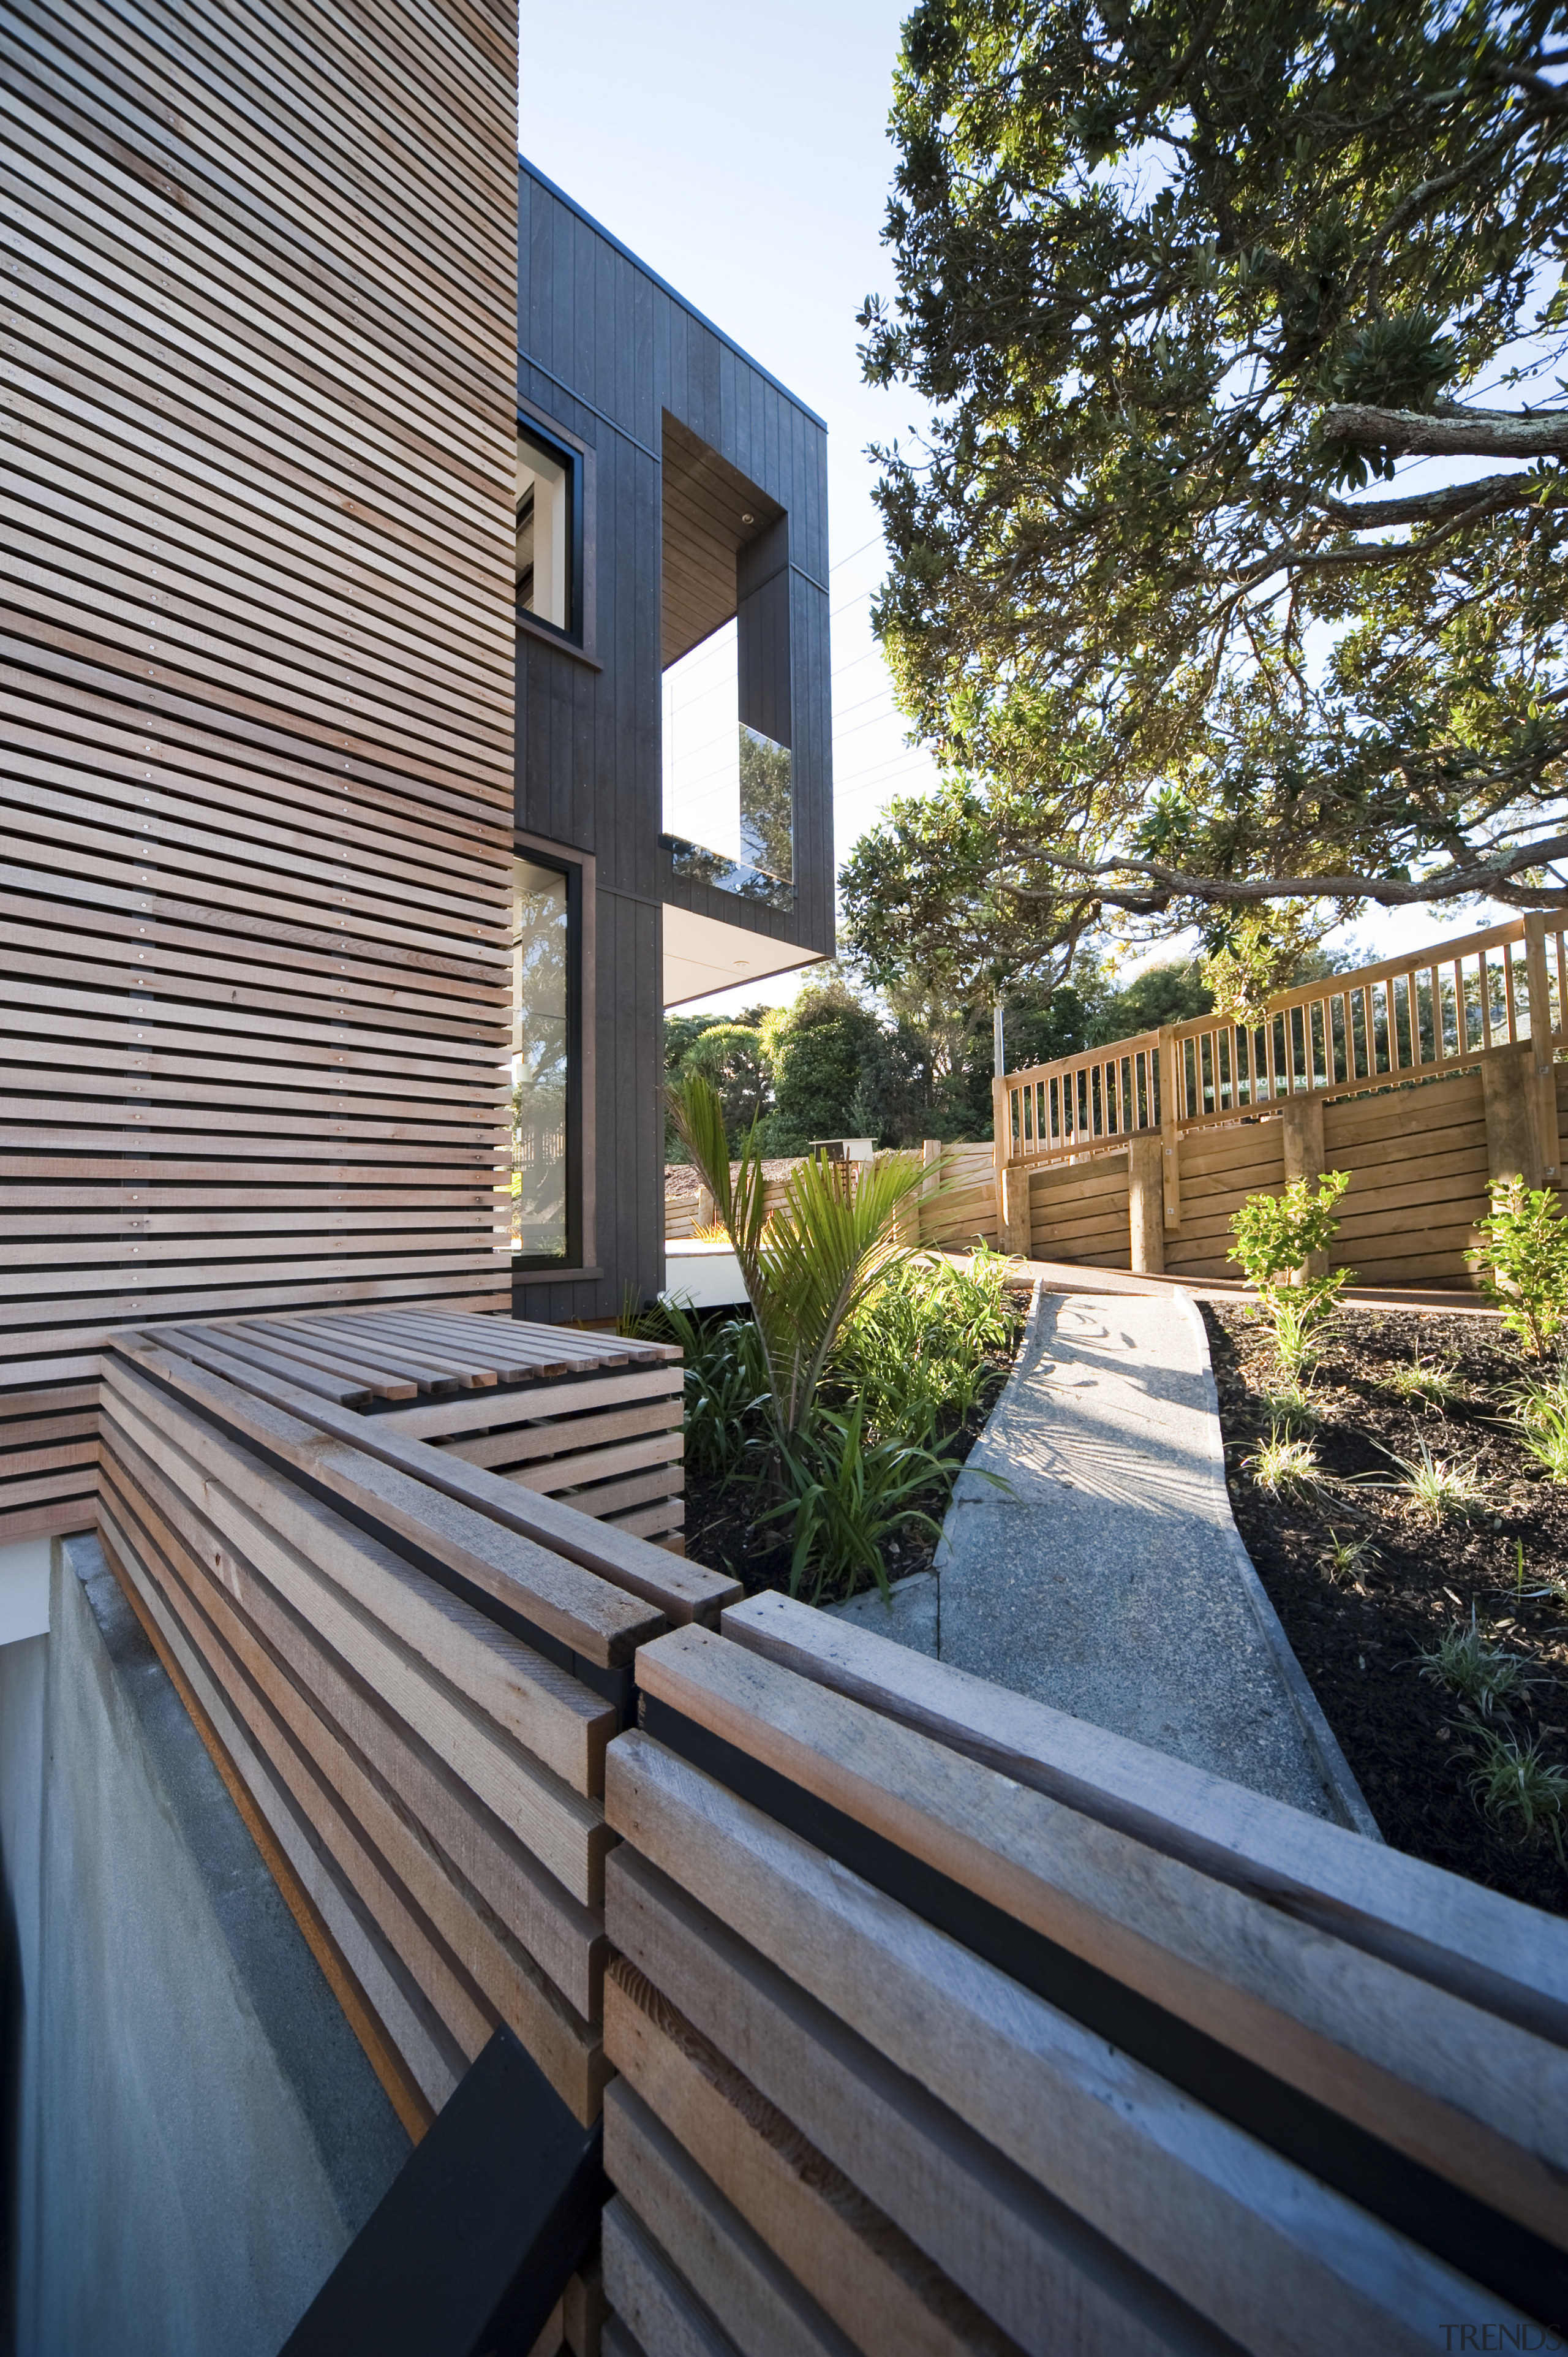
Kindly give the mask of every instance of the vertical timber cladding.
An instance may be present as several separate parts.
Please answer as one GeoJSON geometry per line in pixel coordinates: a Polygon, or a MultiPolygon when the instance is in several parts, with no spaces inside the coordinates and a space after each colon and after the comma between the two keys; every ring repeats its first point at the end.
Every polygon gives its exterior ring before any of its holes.
{"type": "Polygon", "coordinates": [[[3,16],[6,249],[5,746],[0,821],[0,1540],[92,1523],[96,1349],[106,1329],[193,1315],[435,1297],[449,1307],[507,1308],[510,1270],[494,1244],[505,1092],[506,901],[512,792],[511,455],[515,291],[515,15],[505,0],[18,0],[3,16]]]}

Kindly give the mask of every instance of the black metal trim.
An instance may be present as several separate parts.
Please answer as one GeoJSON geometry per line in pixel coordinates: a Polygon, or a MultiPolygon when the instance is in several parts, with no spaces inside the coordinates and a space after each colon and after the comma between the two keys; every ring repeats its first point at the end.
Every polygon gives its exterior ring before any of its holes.
{"type": "Polygon", "coordinates": [[[641,1694],[641,1726],[650,1737],[1046,2001],[1464,2274],[1558,2330],[1568,2330],[1568,2254],[1019,1921],[657,1698],[641,1694]]]}
{"type": "Polygon", "coordinates": [[[503,2025],[495,2031],[285,2343],[279,2357],[525,2357],[596,2237],[609,2189],[602,2166],[602,2125],[582,2128],[514,2034],[503,2025]]]}

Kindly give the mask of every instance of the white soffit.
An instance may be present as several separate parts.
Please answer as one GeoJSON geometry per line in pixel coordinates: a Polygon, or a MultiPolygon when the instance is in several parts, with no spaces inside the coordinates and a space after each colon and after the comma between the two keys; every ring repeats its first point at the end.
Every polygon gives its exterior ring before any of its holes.
{"type": "Polygon", "coordinates": [[[821,953],[730,925],[671,904],[663,904],[663,1001],[667,1008],[820,960],[821,953]]]}

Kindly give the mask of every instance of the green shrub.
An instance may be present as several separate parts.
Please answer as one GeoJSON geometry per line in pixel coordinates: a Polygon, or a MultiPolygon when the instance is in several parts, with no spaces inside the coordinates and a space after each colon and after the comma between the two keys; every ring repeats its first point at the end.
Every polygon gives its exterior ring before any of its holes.
{"type": "Polygon", "coordinates": [[[1293,1179],[1279,1195],[1262,1192],[1249,1196],[1230,1222],[1235,1241],[1226,1256],[1239,1263],[1273,1330],[1274,1348],[1283,1372],[1296,1383],[1313,1364],[1350,1271],[1343,1268],[1322,1275],[1306,1274],[1312,1258],[1328,1252],[1338,1231],[1337,1207],[1351,1180],[1348,1172],[1323,1172],[1316,1180],[1293,1179]]]}
{"type": "Polygon", "coordinates": [[[1491,1647],[1480,1629],[1473,1605],[1469,1623],[1456,1622],[1444,1631],[1435,1649],[1418,1657],[1421,1676],[1436,1680],[1489,1718],[1497,1704],[1503,1705],[1506,1717],[1508,1700],[1517,1695],[1526,1666],[1522,1657],[1491,1647]]]}
{"type": "Polygon", "coordinates": [[[698,1477],[728,1480],[742,1470],[746,1455],[755,1449],[758,1424],[768,1399],[768,1372],[756,1323],[749,1315],[706,1320],[677,1304],[661,1303],[640,1321],[639,1330],[678,1344],[683,1352],[684,1461],[688,1471],[698,1477]]]}
{"type": "Polygon", "coordinates": [[[1010,1346],[1020,1320],[1006,1294],[1007,1258],[983,1246],[965,1267],[931,1254],[897,1262],[842,1329],[830,1370],[834,1391],[863,1404],[868,1426],[880,1434],[918,1432],[929,1424],[961,1423],[996,1379],[993,1354],[1010,1346]]]}
{"type": "Polygon", "coordinates": [[[1536,1359],[1542,1358],[1560,1335],[1568,1314],[1568,1229],[1552,1189],[1531,1189],[1517,1176],[1490,1183],[1490,1215],[1476,1223],[1482,1243],[1466,1255],[1479,1275],[1484,1297],[1501,1310],[1503,1321],[1536,1359]]]}
{"type": "Polygon", "coordinates": [[[1544,1469],[1549,1479],[1557,1483],[1568,1482],[1568,1376],[1560,1371],[1551,1381],[1527,1385],[1515,1395],[1514,1406],[1516,1426],[1520,1445],[1544,1469]]]}
{"type": "Polygon", "coordinates": [[[800,1162],[788,1178],[783,1204],[768,1215],[756,1129],[746,1139],[733,1175],[721,1100],[708,1080],[693,1071],[667,1090],[668,1108],[733,1244],[754,1313],[768,1373],[769,1412],[779,1441],[788,1440],[805,1421],[841,1329],[895,1264],[908,1256],[895,1230],[899,1207],[929,1183],[919,1159],[910,1155],[880,1156],[869,1165],[834,1165],[819,1156],[800,1162]]]}
{"type": "Polygon", "coordinates": [[[1526,1843],[1541,1829],[1551,1834],[1560,1862],[1565,1864],[1562,1824],[1568,1813],[1568,1772],[1542,1760],[1537,1739],[1521,1742],[1515,1735],[1478,1727],[1470,1754],[1478,1761],[1468,1781],[1472,1795],[1485,1814],[1501,1830],[1526,1843]]]}
{"type": "Polygon", "coordinates": [[[830,1587],[850,1593],[873,1578],[885,1595],[889,1585],[880,1549],[902,1531],[919,1528],[934,1538],[940,1524],[918,1501],[937,1489],[945,1502],[959,1468],[953,1459],[929,1445],[929,1438],[866,1437],[863,1407],[857,1401],[843,1416],[820,1405],[780,1451],[786,1496],[763,1520],[789,1520],[792,1546],[789,1591],[797,1597],[810,1577],[809,1603],[819,1604],[830,1587]]]}

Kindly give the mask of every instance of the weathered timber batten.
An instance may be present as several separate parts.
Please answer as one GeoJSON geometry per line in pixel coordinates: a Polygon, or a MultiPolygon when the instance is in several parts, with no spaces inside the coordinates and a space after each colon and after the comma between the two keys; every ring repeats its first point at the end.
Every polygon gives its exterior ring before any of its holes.
{"type": "Polygon", "coordinates": [[[496,0],[424,0],[390,12],[238,5],[222,14],[156,0],[144,9],[39,5],[6,18],[8,246],[4,669],[6,759],[0,789],[0,1541],[92,1523],[98,1347],[107,1331],[161,1319],[422,1297],[465,1308],[510,1307],[510,1271],[493,1235],[505,1090],[506,927],[512,788],[511,507],[515,308],[514,19],[496,0]]]}

